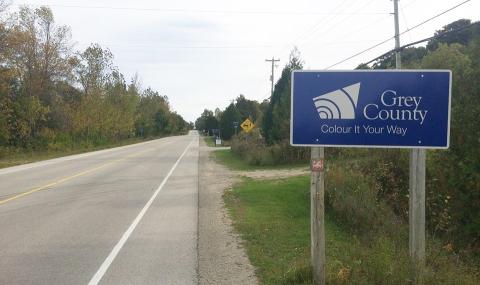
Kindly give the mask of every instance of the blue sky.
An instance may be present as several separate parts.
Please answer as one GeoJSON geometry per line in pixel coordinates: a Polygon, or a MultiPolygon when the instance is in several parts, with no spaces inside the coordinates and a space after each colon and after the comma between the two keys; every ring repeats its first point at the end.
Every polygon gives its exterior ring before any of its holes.
{"type": "MultiPolygon", "coordinates": [[[[393,36],[393,3],[389,0],[329,0],[264,1],[252,0],[233,1],[217,0],[138,1],[46,0],[12,1],[12,11],[21,4],[50,6],[58,24],[70,26],[75,50],[82,50],[92,43],[98,43],[114,52],[115,63],[128,79],[137,72],[144,88],[149,86],[170,98],[172,108],[192,122],[205,109],[225,108],[238,94],[244,94],[247,98],[261,101],[269,96],[270,88],[269,78],[271,66],[264,60],[273,56],[281,59],[275,74],[280,73],[293,47],[298,46],[307,69],[322,69],[375,44],[393,36]]],[[[462,2],[462,0],[400,0],[400,30],[403,31],[462,2]]],[[[430,36],[444,25],[461,18],[479,21],[480,1],[472,0],[464,5],[402,36],[401,43],[407,43],[430,36]]],[[[333,69],[350,69],[391,49],[395,43],[390,41],[333,69]]]]}

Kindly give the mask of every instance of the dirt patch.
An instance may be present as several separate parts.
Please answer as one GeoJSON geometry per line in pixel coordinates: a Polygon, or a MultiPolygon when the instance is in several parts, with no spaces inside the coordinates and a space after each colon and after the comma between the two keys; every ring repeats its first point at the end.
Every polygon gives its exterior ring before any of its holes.
{"type": "Polygon", "coordinates": [[[259,284],[255,274],[255,269],[251,264],[246,254],[240,237],[235,232],[224,204],[222,196],[225,190],[230,189],[235,182],[239,181],[235,174],[226,168],[218,164],[210,157],[210,153],[214,148],[207,147],[202,139],[200,143],[199,174],[199,239],[198,243],[199,269],[199,284],[203,285],[228,284],[259,284]]]}
{"type": "Polygon", "coordinates": [[[243,176],[254,179],[270,179],[285,178],[302,175],[306,175],[310,173],[309,167],[304,167],[300,168],[287,169],[271,170],[267,170],[245,171],[235,171],[234,174],[239,176],[243,176]]]}

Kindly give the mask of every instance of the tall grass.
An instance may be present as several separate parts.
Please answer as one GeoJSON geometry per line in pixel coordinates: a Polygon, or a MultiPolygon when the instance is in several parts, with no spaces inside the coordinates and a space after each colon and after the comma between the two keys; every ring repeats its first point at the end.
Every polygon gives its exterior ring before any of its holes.
{"type": "MultiPolygon", "coordinates": [[[[412,268],[408,254],[408,225],[383,201],[379,200],[373,182],[354,167],[339,163],[328,164],[326,195],[326,232],[327,284],[413,284],[412,268]]],[[[249,256],[254,266],[258,268],[257,272],[262,284],[312,284],[310,264],[310,210],[309,177],[295,177],[287,179],[264,181],[246,180],[234,186],[233,190],[225,194],[225,202],[234,221],[234,225],[244,238],[249,256]]],[[[476,284],[480,278],[478,263],[460,258],[454,249],[428,236],[427,265],[424,275],[425,284],[476,284]]]]}
{"type": "Polygon", "coordinates": [[[89,140],[83,139],[74,139],[69,136],[59,136],[42,146],[16,147],[4,147],[0,146],[0,168],[8,167],[37,161],[70,155],[109,148],[137,143],[156,138],[145,138],[135,137],[114,141],[102,139],[89,140]]]}

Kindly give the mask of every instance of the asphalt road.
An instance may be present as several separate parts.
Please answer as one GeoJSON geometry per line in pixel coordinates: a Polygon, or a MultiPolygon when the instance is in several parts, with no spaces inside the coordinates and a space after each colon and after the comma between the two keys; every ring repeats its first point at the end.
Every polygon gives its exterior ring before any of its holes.
{"type": "Polygon", "coordinates": [[[0,169],[0,284],[197,284],[198,188],[198,136],[194,131],[185,136],[172,137],[134,145],[4,169],[0,169]]]}

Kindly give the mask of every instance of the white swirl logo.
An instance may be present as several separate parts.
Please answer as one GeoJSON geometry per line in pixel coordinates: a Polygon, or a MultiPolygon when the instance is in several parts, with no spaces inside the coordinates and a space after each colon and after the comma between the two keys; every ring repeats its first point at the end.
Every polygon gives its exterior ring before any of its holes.
{"type": "Polygon", "coordinates": [[[355,109],[357,105],[360,88],[360,82],[355,84],[339,89],[335,91],[324,94],[314,98],[313,99],[315,106],[321,119],[355,119],[355,109]]]}

